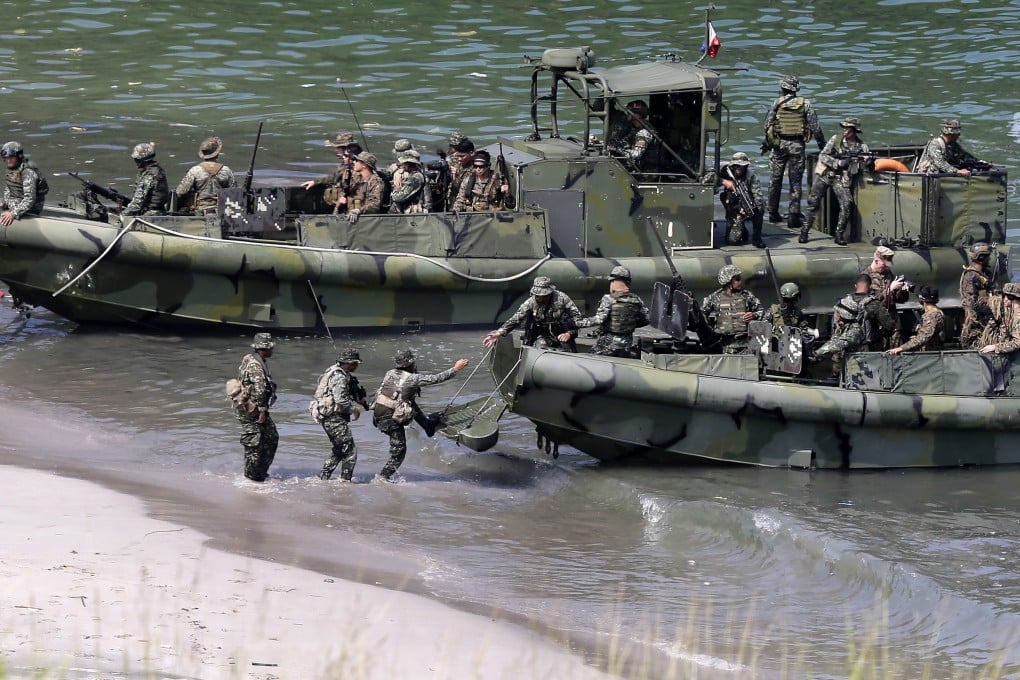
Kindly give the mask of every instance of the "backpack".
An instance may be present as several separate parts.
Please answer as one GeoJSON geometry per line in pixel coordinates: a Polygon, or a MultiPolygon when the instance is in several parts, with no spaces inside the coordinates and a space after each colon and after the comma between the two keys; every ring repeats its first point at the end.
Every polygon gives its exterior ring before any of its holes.
{"type": "Polygon", "coordinates": [[[250,387],[243,385],[237,378],[233,378],[226,381],[225,387],[227,396],[233,404],[234,409],[240,413],[253,414],[258,410],[257,404],[251,399],[250,387]]]}
{"type": "Polygon", "coordinates": [[[410,423],[414,416],[414,406],[412,402],[404,397],[403,380],[398,380],[397,384],[392,387],[390,391],[384,393],[382,385],[378,390],[372,405],[373,411],[376,418],[380,418],[389,415],[396,424],[403,425],[410,423]]]}
{"type": "Polygon", "coordinates": [[[309,402],[308,406],[311,417],[317,423],[321,424],[325,418],[331,415],[335,412],[335,402],[329,387],[330,383],[335,375],[342,370],[338,365],[333,365],[326,370],[321,376],[318,382],[314,395],[314,399],[309,402]]]}

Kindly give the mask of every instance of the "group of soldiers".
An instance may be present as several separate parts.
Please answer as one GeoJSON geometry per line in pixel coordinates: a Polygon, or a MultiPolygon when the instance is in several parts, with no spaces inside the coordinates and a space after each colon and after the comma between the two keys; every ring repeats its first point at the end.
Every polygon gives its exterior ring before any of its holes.
{"type": "MultiPolygon", "coordinates": [[[[849,116],[840,121],[841,133],[826,140],[810,100],[798,94],[800,83],[797,75],[784,75],[780,83],[780,96],[773,101],[764,120],[765,140],[761,147],[763,153],[769,153],[769,191],[766,199],[746,153],[738,152],[720,170],[721,199],[727,220],[727,245],[742,245],[748,241],[747,220],[752,222],[751,245],[764,248],[761,232],[766,213],[770,222],[777,223],[785,220],[779,211],[784,174],[787,178],[789,193],[787,225],[799,233],[799,242],[806,243],[825,194],[831,189],[840,207],[833,237],[835,245],[845,245],[853,206],[852,188],[856,177],[864,170],[873,167],[874,160],[869,147],[861,138],[862,128],[860,118],[849,116]],[[801,215],[802,182],[805,168],[806,146],[814,138],[819,150],[814,181],[809,192],[806,217],[801,215]]],[[[953,174],[968,177],[974,168],[991,169],[994,164],[976,158],[959,144],[963,126],[957,118],[943,121],[939,134],[927,143],[918,160],[915,172],[929,174],[953,174]]]]}
{"type": "MultiPolygon", "coordinates": [[[[407,349],[394,356],[394,367],[386,372],[372,400],[354,375],[361,362],[360,354],[355,348],[347,348],[339,353],[336,360],[319,378],[309,410],[313,419],[321,425],[331,444],[331,454],[325,461],[320,473],[320,479],[329,480],[339,465],[341,480],[351,482],[358,455],[350,426],[351,421],[359,419],[361,408],[372,411],[373,425],[389,438],[389,458],[378,476],[390,482],[406,456],[407,449],[405,427],[412,421],[417,422],[429,437],[433,436],[439,421],[437,417],[425,415],[416,401],[422,386],[437,384],[450,379],[469,365],[468,359],[459,359],[447,370],[432,374],[417,372],[415,355],[407,349]]],[[[240,442],[244,449],[244,476],[252,481],[265,482],[277,449],[280,436],[269,412],[277,397],[277,387],[271,375],[267,360],[273,355],[275,343],[270,333],[257,333],[251,346],[252,351],[243,358],[238,370],[238,390],[232,395],[235,415],[241,426],[240,442]]]]}

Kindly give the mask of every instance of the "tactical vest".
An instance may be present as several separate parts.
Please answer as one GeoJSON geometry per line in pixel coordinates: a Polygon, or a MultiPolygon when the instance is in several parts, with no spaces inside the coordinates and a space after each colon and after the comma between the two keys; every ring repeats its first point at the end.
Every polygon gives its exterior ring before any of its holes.
{"type": "Polygon", "coordinates": [[[309,404],[309,411],[316,423],[320,423],[327,417],[331,415],[335,412],[335,403],[330,386],[331,381],[338,373],[343,374],[344,370],[338,365],[334,364],[327,369],[322,375],[319,380],[314,394],[314,398],[309,404]]]}
{"type": "Polygon", "coordinates": [[[496,207],[498,188],[495,184],[495,176],[491,175],[487,180],[479,180],[477,175],[472,174],[464,180],[467,184],[465,189],[469,200],[467,210],[473,212],[494,210],[496,207]]]}
{"type": "Polygon", "coordinates": [[[155,182],[147,204],[141,207],[141,214],[154,213],[165,213],[166,211],[169,198],[169,188],[164,170],[157,163],[153,163],[142,170],[139,177],[147,175],[155,177],[155,182]]]}
{"type": "Polygon", "coordinates": [[[616,293],[611,293],[612,301],[605,329],[610,333],[618,335],[632,334],[636,327],[642,304],[639,297],[628,291],[616,293]]]}
{"type": "Polygon", "coordinates": [[[747,300],[744,295],[738,294],[736,295],[721,295],[720,300],[717,304],[718,312],[716,318],[715,331],[720,335],[728,336],[745,335],[747,331],[747,322],[743,320],[743,316],[748,310],[747,300]]]}
{"type": "Polygon", "coordinates": [[[794,97],[781,104],[778,109],[777,116],[779,134],[784,137],[803,137],[806,127],[806,100],[802,97],[794,97]]]}
{"type": "Polygon", "coordinates": [[[780,304],[772,304],[771,311],[774,321],[778,319],[782,322],[781,325],[796,327],[802,322],[803,316],[799,309],[795,306],[788,309],[784,310],[780,304]]]}
{"type": "MultiPolygon", "coordinates": [[[[411,385],[409,380],[413,373],[400,369],[392,369],[385,374],[383,381],[377,392],[373,406],[373,412],[376,418],[380,418],[388,416],[393,416],[400,405],[403,412],[402,402],[413,406],[415,397],[420,393],[420,388],[411,385]]],[[[400,421],[407,422],[411,419],[399,418],[400,421]]]]}
{"type": "Polygon", "coordinates": [[[14,205],[24,199],[23,172],[26,167],[32,169],[38,178],[36,186],[36,198],[34,204],[28,208],[28,212],[37,213],[41,211],[48,189],[48,183],[39,171],[36,165],[25,158],[17,169],[12,170],[8,169],[6,179],[6,187],[14,205]]]}

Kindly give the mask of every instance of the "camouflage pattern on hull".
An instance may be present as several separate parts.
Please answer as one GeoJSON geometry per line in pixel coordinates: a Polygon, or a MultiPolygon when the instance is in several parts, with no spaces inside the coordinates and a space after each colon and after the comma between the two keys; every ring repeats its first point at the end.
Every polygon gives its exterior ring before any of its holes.
{"type": "MultiPolygon", "coordinates": [[[[500,384],[523,350],[516,378],[505,381],[503,395],[511,411],[532,420],[545,436],[560,444],[567,444],[601,460],[632,458],[674,464],[712,461],[775,467],[809,467],[845,469],[982,465],[1020,463],[1020,397],[1012,395],[1008,370],[1004,396],[904,393],[892,385],[887,390],[855,389],[759,380],[756,357],[712,355],[656,356],[637,361],[519,347],[519,339],[503,338],[493,362],[493,378],[500,384]]],[[[897,361],[908,367],[911,356],[863,355],[861,361],[897,361]]],[[[957,352],[956,360],[963,363],[989,361],[975,352],[957,352]]],[[[961,364],[961,374],[972,372],[961,364]]],[[[930,365],[931,356],[919,355],[930,365]]]]}

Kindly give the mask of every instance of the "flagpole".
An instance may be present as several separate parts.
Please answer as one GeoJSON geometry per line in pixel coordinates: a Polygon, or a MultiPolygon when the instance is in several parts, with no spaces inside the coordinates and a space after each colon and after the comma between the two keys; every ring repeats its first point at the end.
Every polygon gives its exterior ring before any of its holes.
{"type": "Polygon", "coordinates": [[[709,37],[710,29],[710,12],[714,5],[710,3],[709,7],[705,11],[705,17],[704,40],[703,44],[705,48],[695,65],[700,65],[703,60],[708,56],[710,46],[709,43],[710,35],[709,37]]]}

